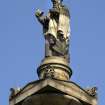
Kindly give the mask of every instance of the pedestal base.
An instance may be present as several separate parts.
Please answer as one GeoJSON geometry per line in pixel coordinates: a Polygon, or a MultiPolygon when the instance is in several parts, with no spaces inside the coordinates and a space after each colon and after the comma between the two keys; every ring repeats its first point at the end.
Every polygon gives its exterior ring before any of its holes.
{"type": "Polygon", "coordinates": [[[52,56],[53,57],[48,57],[43,60],[42,61],[42,62],[38,69],[37,70],[38,75],[40,79],[42,79],[48,77],[55,78],[61,80],[69,80],[70,76],[71,78],[72,72],[71,68],[70,68],[68,63],[64,58],[60,57],[52,56]]]}

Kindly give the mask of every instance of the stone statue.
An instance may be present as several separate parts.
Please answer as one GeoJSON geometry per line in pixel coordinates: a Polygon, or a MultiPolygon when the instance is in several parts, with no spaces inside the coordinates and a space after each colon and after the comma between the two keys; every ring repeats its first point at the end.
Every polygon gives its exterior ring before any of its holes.
{"type": "Polygon", "coordinates": [[[66,61],[69,61],[69,45],[70,29],[70,16],[68,8],[63,5],[62,6],[62,1],[64,0],[51,0],[53,4],[53,5],[52,9],[50,9],[47,15],[47,16],[42,15],[45,14],[38,9],[35,14],[38,20],[43,26],[43,32],[45,39],[45,55],[46,57],[55,56],[60,56],[68,60],[66,61]]]}

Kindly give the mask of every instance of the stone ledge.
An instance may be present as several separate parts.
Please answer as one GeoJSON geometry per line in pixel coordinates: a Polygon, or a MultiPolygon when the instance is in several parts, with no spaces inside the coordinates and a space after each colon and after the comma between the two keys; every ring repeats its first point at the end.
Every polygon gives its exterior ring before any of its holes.
{"type": "Polygon", "coordinates": [[[54,79],[46,78],[47,79],[40,80],[33,82],[32,82],[28,84],[16,94],[14,94],[14,95],[10,100],[10,105],[17,105],[15,104],[19,103],[28,97],[39,92],[39,94],[41,90],[45,89],[45,92],[50,91],[50,92],[55,89],[55,92],[63,93],[67,95],[71,96],[81,101],[81,102],[88,103],[87,105],[97,105],[97,100],[96,98],[89,95],[86,91],[76,84],[74,82],[64,81],[54,79]],[[48,85],[51,89],[52,87],[52,90],[48,90],[50,89],[46,87],[48,87],[48,85]]]}

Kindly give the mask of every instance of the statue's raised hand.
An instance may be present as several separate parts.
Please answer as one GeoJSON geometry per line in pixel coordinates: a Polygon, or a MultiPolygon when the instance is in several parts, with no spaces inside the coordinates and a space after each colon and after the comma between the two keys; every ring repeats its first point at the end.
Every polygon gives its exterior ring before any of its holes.
{"type": "Polygon", "coordinates": [[[42,10],[37,9],[35,13],[35,16],[38,17],[42,16],[44,12],[40,11],[42,10]]]}

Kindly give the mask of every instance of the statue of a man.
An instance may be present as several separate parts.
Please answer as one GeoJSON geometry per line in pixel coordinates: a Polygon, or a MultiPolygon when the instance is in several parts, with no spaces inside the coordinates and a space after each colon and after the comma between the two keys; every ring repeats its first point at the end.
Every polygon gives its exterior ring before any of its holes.
{"type": "Polygon", "coordinates": [[[53,4],[53,8],[49,10],[49,12],[47,16],[43,16],[43,12],[42,12],[38,10],[36,12],[36,16],[39,21],[43,26],[43,31],[45,38],[45,46],[46,50],[45,51],[45,55],[46,57],[51,56],[61,56],[67,59],[68,59],[69,52],[68,49],[69,44],[70,28],[70,18],[69,11],[63,4],[62,6],[62,1],[64,0],[51,0],[53,4]]]}

